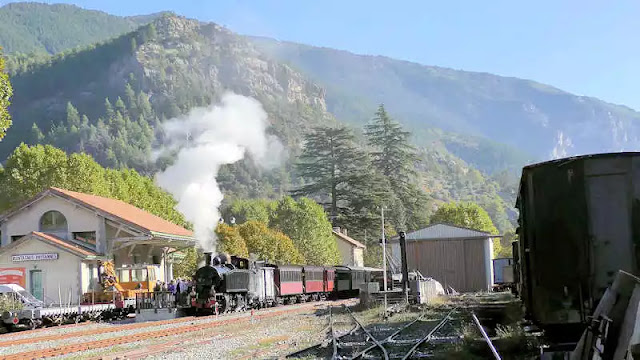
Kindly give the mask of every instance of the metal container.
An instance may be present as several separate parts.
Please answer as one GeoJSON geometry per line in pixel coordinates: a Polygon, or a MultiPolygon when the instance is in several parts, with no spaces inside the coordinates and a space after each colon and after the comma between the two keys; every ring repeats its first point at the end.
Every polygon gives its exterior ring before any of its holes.
{"type": "Polygon", "coordinates": [[[494,273],[493,282],[495,284],[502,284],[509,283],[513,281],[513,275],[511,267],[513,263],[513,258],[499,258],[492,260],[493,266],[493,275],[494,273]],[[510,270],[510,274],[506,274],[505,270],[508,266],[510,270]],[[508,276],[509,280],[506,279],[508,276]]]}
{"type": "Polygon", "coordinates": [[[523,169],[518,198],[516,205],[519,211],[519,240],[514,254],[515,262],[515,276],[518,281],[518,291],[531,318],[543,326],[585,323],[619,270],[638,275],[638,247],[640,240],[640,153],[613,153],[566,158],[528,166],[523,169]]]}

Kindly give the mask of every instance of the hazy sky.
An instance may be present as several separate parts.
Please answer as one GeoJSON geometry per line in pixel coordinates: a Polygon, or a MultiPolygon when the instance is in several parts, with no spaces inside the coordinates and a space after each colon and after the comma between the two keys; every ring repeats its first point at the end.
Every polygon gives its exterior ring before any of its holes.
{"type": "MultiPolygon", "coordinates": [[[[640,0],[597,1],[593,0],[552,0],[524,1],[502,0],[433,1],[325,0],[320,1],[290,0],[173,0],[77,0],[73,1],[52,1],[73,3],[85,8],[96,9],[119,15],[135,15],[167,10],[192,18],[219,23],[239,33],[267,36],[315,45],[348,50],[356,53],[382,55],[433,65],[532,79],[581,95],[595,96],[604,100],[640,109],[638,85],[640,81],[640,48],[637,44],[637,37],[640,32],[640,0]]],[[[0,5],[9,2],[0,0],[0,5]]]]}

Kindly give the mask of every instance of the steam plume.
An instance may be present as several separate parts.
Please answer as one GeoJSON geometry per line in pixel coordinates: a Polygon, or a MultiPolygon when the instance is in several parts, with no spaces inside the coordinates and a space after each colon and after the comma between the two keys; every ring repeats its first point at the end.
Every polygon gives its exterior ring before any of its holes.
{"type": "Polygon", "coordinates": [[[275,138],[266,134],[268,122],[267,115],[259,102],[254,99],[230,93],[223,96],[219,105],[214,105],[204,108],[194,108],[187,115],[166,121],[162,126],[167,139],[162,151],[178,151],[174,163],[156,176],[156,182],[178,200],[177,210],[184,214],[187,220],[193,223],[195,236],[204,250],[215,251],[214,230],[220,218],[218,209],[223,199],[223,195],[216,181],[216,177],[221,166],[239,161],[249,152],[258,163],[269,166],[275,164],[282,151],[283,147],[275,138]],[[271,152],[276,152],[277,156],[266,156],[271,152]]]}

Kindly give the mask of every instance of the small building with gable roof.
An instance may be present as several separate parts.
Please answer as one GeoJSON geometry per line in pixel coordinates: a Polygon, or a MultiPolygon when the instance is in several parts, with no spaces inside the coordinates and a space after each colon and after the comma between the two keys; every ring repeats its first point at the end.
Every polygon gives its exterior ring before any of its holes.
{"type": "MultiPolygon", "coordinates": [[[[433,278],[438,281],[446,288],[450,287],[459,292],[467,292],[490,291],[493,286],[493,277],[492,258],[493,248],[492,239],[501,237],[489,233],[448,224],[438,223],[406,234],[406,250],[408,267],[408,271],[417,270],[424,276],[433,278]]],[[[401,265],[401,257],[399,239],[397,235],[389,241],[394,262],[401,265]]]]}
{"type": "Polygon", "coordinates": [[[127,267],[134,268],[137,264],[155,268],[156,278],[160,281],[169,281],[172,277],[171,252],[196,244],[191,231],[129,204],[118,200],[51,187],[4,213],[0,218],[0,283],[17,283],[46,303],[66,303],[77,304],[83,293],[95,288],[98,283],[98,262],[102,260],[113,261],[115,267],[120,269],[120,281],[144,281],[142,272],[134,270],[126,271],[127,267]]]}
{"type": "Polygon", "coordinates": [[[334,227],[332,232],[335,238],[342,261],[341,265],[347,266],[364,267],[363,254],[366,246],[347,235],[347,230],[339,227],[334,227]]]}

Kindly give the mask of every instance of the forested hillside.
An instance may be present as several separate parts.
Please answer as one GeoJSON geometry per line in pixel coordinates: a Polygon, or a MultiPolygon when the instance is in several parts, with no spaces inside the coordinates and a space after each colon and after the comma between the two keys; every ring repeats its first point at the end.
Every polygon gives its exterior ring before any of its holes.
{"type": "Polygon", "coordinates": [[[23,2],[19,3],[11,3],[0,7],[0,43],[7,53],[37,53],[54,54],[79,46],[86,46],[133,30],[140,26],[153,20],[159,14],[131,17],[120,17],[97,11],[86,10],[73,5],[61,4],[50,5],[32,2],[23,2]]]}
{"type": "Polygon", "coordinates": [[[540,159],[573,154],[639,149],[640,145],[640,113],[626,107],[607,103],[597,99],[574,95],[546,85],[526,80],[424,65],[378,56],[365,56],[328,48],[322,48],[264,38],[251,37],[252,41],[263,51],[301,71],[326,88],[328,110],[341,119],[359,123],[366,121],[379,102],[384,102],[388,109],[417,133],[417,138],[422,139],[424,128],[435,127],[462,134],[481,136],[474,139],[448,134],[441,138],[449,150],[468,161],[493,171],[490,161],[473,155],[481,151],[503,164],[522,165],[523,160],[540,159]],[[507,148],[494,142],[511,145],[507,148]]]}
{"type": "MultiPolygon", "coordinates": [[[[288,152],[287,161],[274,170],[265,171],[248,159],[222,168],[217,177],[229,201],[238,198],[279,198],[303,184],[296,167],[303,137],[313,126],[339,124],[326,107],[325,98],[327,91],[292,68],[264,55],[245,39],[215,24],[206,24],[165,13],[151,23],[120,37],[46,58],[30,58],[26,61],[11,57],[14,95],[10,109],[15,122],[0,145],[0,157],[5,158],[20,142],[52,144],[68,152],[88,152],[102,165],[115,168],[132,167],[149,176],[161,168],[168,159],[153,163],[149,155],[153,146],[163,142],[163,135],[158,125],[165,120],[185,113],[192,107],[212,104],[227,90],[254,97],[260,101],[269,115],[271,126],[269,131],[282,141],[288,152]]],[[[488,180],[483,174],[449,152],[436,129],[433,143],[419,143],[416,179],[411,180],[426,194],[429,206],[421,216],[427,218],[433,206],[439,202],[454,200],[473,200],[485,207],[501,231],[509,230],[508,211],[513,200],[513,182],[505,181],[500,183],[488,180]]],[[[354,124],[355,140],[365,145],[362,124],[354,124]]],[[[391,117],[402,122],[402,117],[390,112],[391,117]]],[[[370,120],[375,115],[372,110],[367,116],[370,120]]]]}

